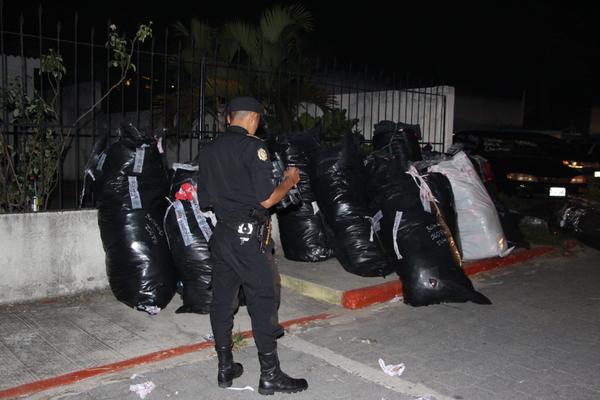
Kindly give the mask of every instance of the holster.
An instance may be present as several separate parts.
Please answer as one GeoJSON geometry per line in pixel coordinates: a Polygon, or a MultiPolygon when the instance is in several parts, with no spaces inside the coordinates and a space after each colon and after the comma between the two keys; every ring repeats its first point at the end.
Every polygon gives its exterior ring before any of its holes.
{"type": "Polygon", "coordinates": [[[261,210],[256,209],[252,209],[249,214],[250,218],[254,220],[258,223],[258,231],[257,238],[259,242],[260,250],[263,254],[266,250],[270,240],[272,227],[271,226],[271,220],[269,211],[267,209],[261,210]]]}
{"type": "Polygon", "coordinates": [[[259,241],[259,245],[261,253],[264,253],[268,247],[270,241],[272,228],[271,222],[269,219],[269,221],[265,223],[260,225],[257,237],[259,241]]]}

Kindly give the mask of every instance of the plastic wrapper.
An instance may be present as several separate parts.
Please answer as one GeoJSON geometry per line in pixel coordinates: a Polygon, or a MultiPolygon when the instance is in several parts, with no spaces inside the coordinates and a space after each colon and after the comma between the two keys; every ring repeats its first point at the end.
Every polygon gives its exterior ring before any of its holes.
{"type": "Polygon", "coordinates": [[[551,220],[551,226],[556,227],[567,233],[573,234],[582,242],[587,245],[596,249],[600,249],[600,204],[575,198],[570,199],[557,209],[551,220]]]}
{"type": "Polygon", "coordinates": [[[411,162],[422,160],[421,150],[419,145],[420,133],[420,129],[419,125],[412,125],[401,123],[396,123],[392,121],[384,120],[374,125],[373,146],[374,150],[378,151],[380,150],[385,151],[393,155],[402,169],[406,170],[411,162]]]}
{"type": "Polygon", "coordinates": [[[427,168],[431,172],[438,172],[447,177],[451,184],[456,206],[459,230],[463,256],[464,260],[474,260],[507,255],[513,249],[508,246],[495,206],[484,185],[465,153],[461,151],[454,155],[451,160],[442,161],[427,168]]]}

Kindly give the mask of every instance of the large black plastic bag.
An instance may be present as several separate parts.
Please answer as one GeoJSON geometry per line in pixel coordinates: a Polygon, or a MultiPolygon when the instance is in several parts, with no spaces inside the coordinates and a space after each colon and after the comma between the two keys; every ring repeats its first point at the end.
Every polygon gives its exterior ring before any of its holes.
{"type": "Polygon", "coordinates": [[[164,219],[164,227],[175,266],[182,283],[182,293],[183,305],[177,309],[175,313],[194,313],[205,314],[209,313],[212,296],[211,279],[213,266],[208,243],[216,222],[216,218],[212,212],[205,212],[200,209],[197,197],[195,174],[197,174],[197,166],[186,164],[175,164],[170,187],[170,195],[172,203],[167,209],[164,219]]]}
{"type": "Polygon", "coordinates": [[[384,276],[392,272],[394,268],[388,261],[376,235],[372,235],[371,215],[368,206],[365,190],[366,178],[362,158],[359,153],[357,144],[352,136],[347,136],[339,145],[329,149],[323,149],[316,154],[313,164],[312,181],[319,207],[325,218],[325,222],[332,230],[334,235],[335,255],[342,265],[348,272],[362,276],[384,276]]]}
{"type": "Polygon", "coordinates": [[[310,171],[310,166],[315,153],[319,148],[319,144],[313,135],[307,132],[289,133],[286,138],[279,141],[284,163],[288,166],[294,166],[298,168],[300,173],[300,180],[297,185],[302,199],[301,204],[289,206],[277,212],[278,223],[281,243],[285,257],[290,260],[306,262],[316,262],[325,260],[333,257],[334,251],[329,242],[322,216],[317,204],[315,195],[311,186],[310,171]]]}
{"type": "Polygon", "coordinates": [[[564,203],[554,214],[550,222],[551,226],[556,227],[563,231],[574,235],[585,244],[596,249],[600,249],[600,205],[599,203],[573,198],[564,203]]]}
{"type": "Polygon", "coordinates": [[[154,137],[148,136],[131,125],[125,125],[121,130],[119,139],[98,156],[96,165],[93,169],[95,173],[94,190],[98,207],[98,222],[106,258],[107,273],[111,289],[118,300],[134,308],[154,314],[166,307],[175,292],[175,272],[162,225],[167,203],[165,197],[168,191],[168,181],[166,168],[154,137]]]}
{"type": "Polygon", "coordinates": [[[419,125],[410,125],[401,122],[397,123],[387,120],[383,120],[374,125],[373,146],[374,150],[381,150],[394,155],[400,167],[406,171],[411,162],[422,160],[421,150],[419,145],[420,133],[420,129],[419,125]]]}
{"type": "Polygon", "coordinates": [[[401,161],[384,152],[374,152],[368,157],[367,168],[370,178],[368,185],[372,210],[380,210],[381,218],[378,222],[380,236],[389,256],[394,262],[403,284],[404,302],[414,306],[421,306],[446,302],[462,302],[471,301],[481,304],[491,304],[488,298],[474,290],[471,282],[462,270],[456,249],[452,247],[452,241],[438,220],[444,215],[435,215],[440,209],[429,201],[422,201],[420,189],[411,175],[403,172],[399,166],[401,161]],[[431,212],[424,209],[427,205],[431,212]]]}

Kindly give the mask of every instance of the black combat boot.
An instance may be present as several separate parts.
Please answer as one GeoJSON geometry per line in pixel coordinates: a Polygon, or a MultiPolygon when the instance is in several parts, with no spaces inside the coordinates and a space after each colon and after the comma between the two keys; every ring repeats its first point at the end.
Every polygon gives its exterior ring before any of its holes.
{"type": "Polygon", "coordinates": [[[226,348],[218,348],[216,349],[218,357],[218,386],[222,388],[226,388],[232,386],[232,380],[239,377],[243,374],[243,366],[239,363],[233,363],[233,356],[231,347],[226,348]]]}
{"type": "Polygon", "coordinates": [[[299,392],[308,389],[308,382],[304,379],[295,379],[290,377],[281,370],[277,352],[275,349],[272,353],[258,353],[261,370],[258,392],[263,395],[272,395],[276,392],[291,393],[299,392]]]}

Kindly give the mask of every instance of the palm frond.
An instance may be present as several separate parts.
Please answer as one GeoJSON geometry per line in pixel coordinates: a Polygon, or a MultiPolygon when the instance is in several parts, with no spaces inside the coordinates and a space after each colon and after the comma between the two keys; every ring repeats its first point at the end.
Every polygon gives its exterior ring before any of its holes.
{"type": "Polygon", "coordinates": [[[250,24],[238,21],[225,24],[224,31],[228,38],[236,42],[249,58],[252,64],[256,66],[260,65],[261,54],[257,29],[250,24]]]}

